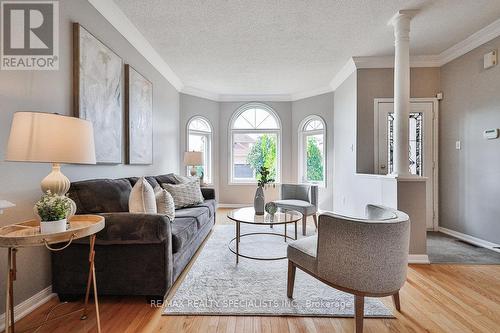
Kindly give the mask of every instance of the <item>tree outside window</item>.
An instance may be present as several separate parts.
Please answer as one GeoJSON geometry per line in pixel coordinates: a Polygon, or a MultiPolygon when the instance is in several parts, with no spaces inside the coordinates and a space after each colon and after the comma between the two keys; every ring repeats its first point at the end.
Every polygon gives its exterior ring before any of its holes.
{"type": "Polygon", "coordinates": [[[299,167],[299,176],[303,182],[309,183],[324,184],[326,177],[326,171],[325,164],[326,158],[325,139],[326,135],[324,122],[319,116],[310,116],[303,121],[300,128],[299,137],[300,142],[299,153],[300,158],[299,167]]]}

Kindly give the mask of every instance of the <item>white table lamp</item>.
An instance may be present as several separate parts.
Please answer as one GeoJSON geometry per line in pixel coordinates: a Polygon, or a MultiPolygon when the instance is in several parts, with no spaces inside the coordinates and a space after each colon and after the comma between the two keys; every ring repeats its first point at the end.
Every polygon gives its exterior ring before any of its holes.
{"type": "Polygon", "coordinates": [[[6,161],[37,162],[52,163],[52,172],[41,181],[41,188],[44,193],[48,190],[55,194],[64,195],[69,190],[70,181],[61,171],[60,163],[75,164],[96,164],[93,130],[92,124],[87,120],[55,114],[35,112],[16,112],[14,115],[7,147],[6,161]]]}
{"type": "Polygon", "coordinates": [[[196,168],[194,167],[198,166],[203,165],[203,153],[201,152],[194,151],[184,152],[184,164],[187,166],[191,166],[191,168],[190,173],[192,177],[196,176],[196,168]]]}

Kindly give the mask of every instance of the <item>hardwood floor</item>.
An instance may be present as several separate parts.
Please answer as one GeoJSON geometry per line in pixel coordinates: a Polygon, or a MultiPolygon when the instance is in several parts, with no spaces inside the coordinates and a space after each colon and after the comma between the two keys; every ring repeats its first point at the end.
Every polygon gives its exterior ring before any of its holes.
{"type": "MultiPolygon", "coordinates": [[[[500,265],[410,265],[407,282],[400,293],[402,313],[394,312],[396,319],[365,319],[365,332],[371,333],[388,332],[500,332],[500,265]]],[[[354,332],[354,319],[344,318],[271,317],[191,316],[161,316],[161,308],[153,307],[141,297],[100,297],[100,304],[102,332],[154,332],[185,333],[206,332],[220,333],[301,332],[306,333],[339,332],[354,332]]],[[[80,321],[78,313],[42,328],[38,332],[77,333],[96,332],[94,311],[86,321],[80,321]]],[[[45,317],[50,308],[59,303],[56,297],[16,323],[16,331],[20,331],[45,317]]],[[[80,303],[71,303],[60,306],[52,314],[68,312],[79,307],[80,303]]],[[[217,223],[229,223],[225,218],[225,210],[219,209],[217,223]]],[[[383,299],[384,303],[393,310],[391,296],[383,299]]],[[[311,220],[308,227],[315,228],[311,220]]]]}

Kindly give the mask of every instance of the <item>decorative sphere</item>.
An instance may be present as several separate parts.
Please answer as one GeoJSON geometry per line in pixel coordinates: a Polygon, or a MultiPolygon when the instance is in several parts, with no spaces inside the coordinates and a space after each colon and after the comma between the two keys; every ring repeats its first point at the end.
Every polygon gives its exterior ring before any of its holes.
{"type": "Polygon", "coordinates": [[[265,211],[270,214],[272,215],[276,213],[278,209],[278,206],[273,202],[268,202],[265,206],[265,211]]]}

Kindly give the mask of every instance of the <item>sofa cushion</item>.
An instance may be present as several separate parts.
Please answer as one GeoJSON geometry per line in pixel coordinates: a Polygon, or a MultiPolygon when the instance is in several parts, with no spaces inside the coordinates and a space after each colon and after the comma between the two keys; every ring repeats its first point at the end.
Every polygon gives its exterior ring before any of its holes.
{"type": "Polygon", "coordinates": [[[179,252],[195,238],[199,229],[197,219],[194,217],[182,217],[176,216],[176,219],[171,223],[172,237],[172,252],[175,253],[179,252]]]}
{"type": "Polygon", "coordinates": [[[129,197],[132,187],[128,179],[121,178],[123,179],[99,179],[80,181],[71,183],[68,196],[75,201],[77,208],[77,214],[91,214],[115,212],[128,212],[128,203],[129,197]]]}
{"type": "Polygon", "coordinates": [[[170,174],[159,175],[155,177],[156,181],[160,184],[166,183],[171,184],[177,184],[177,183],[174,176],[176,175],[173,173],[168,173],[170,174]]]}
{"type": "Polygon", "coordinates": [[[195,206],[197,207],[192,207],[180,209],[176,210],[176,218],[184,217],[185,218],[193,218],[195,219],[197,223],[197,227],[200,229],[201,228],[206,224],[210,222],[211,217],[210,213],[210,209],[208,207],[200,206],[195,206]]]}
{"type": "Polygon", "coordinates": [[[210,216],[210,218],[214,216],[216,212],[216,208],[217,204],[216,200],[210,199],[212,200],[206,200],[202,203],[197,206],[200,207],[204,207],[208,208],[210,216]]]}
{"type": "Polygon", "coordinates": [[[289,200],[278,200],[274,201],[277,205],[278,207],[286,209],[296,210],[305,215],[310,215],[315,214],[317,210],[315,206],[308,202],[307,201],[299,200],[287,199],[289,200]]]}
{"type": "MultiPolygon", "coordinates": [[[[145,177],[144,177],[153,188],[154,189],[155,187],[160,185],[154,176],[147,176],[145,177]]],[[[132,186],[133,187],[139,179],[141,177],[130,177],[128,178],[127,178],[130,182],[132,186]]]]}

